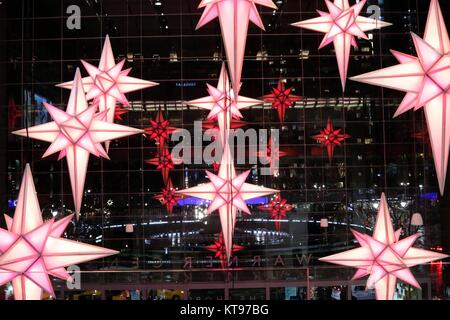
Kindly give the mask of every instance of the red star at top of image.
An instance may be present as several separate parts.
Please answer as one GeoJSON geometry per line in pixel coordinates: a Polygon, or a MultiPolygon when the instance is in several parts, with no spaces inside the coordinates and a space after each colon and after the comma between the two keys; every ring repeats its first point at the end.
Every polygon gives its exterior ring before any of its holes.
{"type": "MultiPolygon", "coordinates": [[[[283,218],[287,217],[287,212],[291,211],[294,207],[292,205],[287,203],[287,200],[282,198],[280,194],[277,194],[268,204],[260,206],[258,206],[258,209],[262,211],[270,211],[271,215],[271,218],[275,220],[280,220],[283,218]]],[[[281,227],[281,225],[280,221],[276,221],[275,223],[277,231],[280,231],[281,227]]]]}
{"type": "Polygon", "coordinates": [[[292,94],[293,88],[285,88],[285,85],[283,81],[279,81],[277,87],[272,88],[272,93],[262,97],[264,101],[272,103],[272,107],[278,111],[279,121],[283,123],[285,119],[286,109],[292,107],[297,101],[301,101],[303,97],[297,96],[292,94]]]}
{"type": "Polygon", "coordinates": [[[127,114],[129,110],[118,105],[119,106],[116,106],[115,112],[114,119],[119,121],[123,121],[122,115],[127,114]]]}
{"type": "Polygon", "coordinates": [[[327,150],[330,163],[334,154],[334,147],[342,145],[343,140],[350,138],[351,136],[347,134],[341,133],[341,129],[334,129],[333,124],[330,118],[328,118],[326,127],[319,134],[311,137],[321,143],[322,145],[327,147],[327,150]]]}
{"type": "Polygon", "coordinates": [[[154,198],[162,203],[161,204],[166,206],[166,211],[167,209],[168,214],[172,214],[174,206],[178,204],[176,203],[183,198],[183,196],[177,193],[173,186],[172,182],[169,178],[166,185],[154,198]]]}
{"type": "MultiPolygon", "coordinates": [[[[221,231],[217,240],[214,240],[214,244],[207,246],[206,249],[214,253],[214,257],[221,261],[220,262],[223,269],[227,266],[227,260],[225,243],[223,238],[223,234],[221,231]]],[[[236,252],[241,251],[245,249],[245,247],[234,244],[233,243],[231,252],[232,254],[236,252]]]]}
{"type": "Polygon", "coordinates": [[[155,158],[150,159],[145,161],[146,163],[151,164],[156,166],[156,169],[161,170],[162,175],[164,183],[167,183],[169,175],[169,171],[174,168],[175,165],[178,165],[182,163],[182,159],[174,159],[171,154],[167,147],[164,147],[164,148],[160,150],[158,156],[155,158]]]}
{"type": "Polygon", "coordinates": [[[155,140],[156,143],[158,143],[160,148],[162,148],[167,140],[169,140],[169,135],[175,132],[178,129],[170,126],[170,122],[164,119],[163,112],[159,111],[155,120],[150,120],[151,127],[145,128],[145,132],[149,137],[151,139],[155,140]]]}

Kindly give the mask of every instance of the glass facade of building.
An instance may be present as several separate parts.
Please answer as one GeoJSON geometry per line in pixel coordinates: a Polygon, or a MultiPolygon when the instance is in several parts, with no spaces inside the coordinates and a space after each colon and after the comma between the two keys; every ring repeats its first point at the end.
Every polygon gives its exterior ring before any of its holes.
{"type": "MultiPolygon", "coordinates": [[[[316,9],[325,10],[324,0],[280,0],[276,11],[259,8],[267,31],[250,26],[245,57],[241,95],[258,99],[267,94],[282,80],[304,99],[288,110],[283,124],[269,103],[241,111],[249,129],[279,129],[280,148],[289,154],[281,158],[278,172],[274,176],[260,175],[261,164],[238,164],[237,171],[252,170],[247,182],[277,189],[293,208],[281,221],[279,228],[268,212],[256,208],[270,201],[271,197],[263,197],[250,206],[251,215],[238,214],[234,242],[242,248],[225,267],[208,247],[218,239],[221,228],[217,213],[206,215],[207,204],[188,199],[175,206],[170,216],[155,196],[164,187],[160,171],[145,161],[156,156],[156,144],[145,135],[137,135],[112,142],[108,160],[90,157],[81,217],[67,228],[66,237],[118,250],[117,256],[82,265],[81,290],[68,290],[62,282],[55,281],[58,296],[97,297],[90,289],[98,290],[98,298],[235,299],[372,299],[374,293],[364,291],[365,281],[350,281],[354,270],[321,263],[318,258],[357,246],[350,228],[371,233],[381,193],[386,192],[395,228],[403,229],[403,237],[418,231],[423,234],[415,246],[450,252],[448,194],[440,195],[423,111],[409,112],[393,120],[393,115],[403,97],[403,93],[349,81],[343,94],[332,45],[318,51],[323,34],[295,28],[289,24],[317,16],[316,9]],[[325,127],[328,118],[351,137],[336,149],[331,163],[325,150],[313,137],[325,127]],[[412,213],[422,213],[424,225],[418,228],[410,224],[412,213]],[[321,219],[328,219],[328,228],[320,227],[321,219]]],[[[5,0],[0,5],[0,153],[0,191],[2,212],[13,214],[25,163],[31,164],[44,218],[60,218],[74,212],[67,164],[55,156],[41,159],[49,144],[12,135],[11,131],[51,121],[43,102],[64,108],[70,92],[54,85],[72,80],[77,67],[86,76],[80,58],[97,65],[105,37],[109,34],[116,60],[126,59],[126,68],[132,68],[131,76],[158,82],[159,86],[128,94],[129,110],[117,123],[144,129],[160,110],[173,127],[194,131],[194,122],[204,120],[209,112],[184,105],[185,101],[207,96],[206,83],[216,85],[225,55],[218,22],[214,21],[198,31],[194,30],[202,11],[197,8],[199,0],[46,0],[5,0]],[[69,29],[67,7],[77,5],[81,14],[81,29],[69,29]]],[[[351,52],[349,77],[396,64],[390,49],[413,54],[414,48],[410,33],[423,34],[429,2],[424,0],[367,1],[381,9],[380,18],[395,25],[368,33],[369,40],[358,39],[358,48],[351,52]]],[[[399,283],[396,298],[403,299],[449,298],[446,262],[413,268],[423,288],[422,292],[399,283]]],[[[206,182],[205,169],[212,170],[209,164],[181,164],[169,173],[175,188],[182,189],[206,182]]],[[[450,22],[450,2],[440,1],[444,15],[450,22]]]]}

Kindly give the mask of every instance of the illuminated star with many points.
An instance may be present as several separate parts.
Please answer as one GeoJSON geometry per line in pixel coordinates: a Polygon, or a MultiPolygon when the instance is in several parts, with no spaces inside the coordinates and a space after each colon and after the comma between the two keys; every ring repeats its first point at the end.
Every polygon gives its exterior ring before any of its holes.
{"type": "Polygon", "coordinates": [[[285,84],[283,81],[279,81],[277,87],[272,88],[271,94],[266,95],[262,98],[266,101],[272,103],[272,107],[277,110],[279,119],[280,122],[284,122],[287,108],[291,108],[297,101],[301,101],[303,97],[297,96],[292,94],[293,88],[285,88],[285,84]]]}
{"type": "MultiPolygon", "coordinates": [[[[221,232],[217,240],[214,240],[214,244],[210,245],[206,247],[207,250],[213,252],[215,258],[219,259],[222,268],[225,269],[228,265],[227,260],[225,243],[223,237],[223,233],[221,232]]],[[[232,250],[232,254],[236,252],[241,251],[245,249],[243,246],[238,246],[240,245],[233,244],[232,250]]]]}
{"type": "Polygon", "coordinates": [[[281,223],[280,220],[287,217],[287,212],[291,211],[293,208],[292,204],[287,203],[287,200],[282,198],[280,194],[277,194],[268,204],[260,206],[258,206],[258,209],[262,211],[269,211],[271,214],[271,218],[275,220],[275,226],[277,231],[280,231],[281,227],[281,223]]]}
{"type": "Polygon", "coordinates": [[[228,142],[225,146],[218,174],[218,176],[208,171],[205,171],[211,182],[191,188],[179,191],[178,193],[189,196],[211,201],[206,213],[210,214],[216,210],[219,210],[220,219],[223,233],[226,250],[226,255],[229,259],[231,255],[234,230],[236,221],[237,209],[249,214],[251,213],[245,202],[247,200],[280,192],[277,190],[271,189],[260,186],[250,184],[245,182],[251,170],[245,171],[244,173],[237,175],[228,142]]]}
{"type": "Polygon", "coordinates": [[[243,117],[240,111],[240,109],[248,108],[254,106],[263,104],[263,101],[257,100],[242,96],[236,96],[233,89],[230,86],[225,64],[223,63],[217,87],[207,84],[207,89],[210,96],[186,102],[188,105],[204,109],[211,110],[207,117],[208,120],[217,120],[219,128],[222,146],[223,145],[231,127],[232,118],[238,120],[243,117]]]}
{"type": "Polygon", "coordinates": [[[154,198],[161,202],[161,204],[166,206],[166,209],[169,215],[171,215],[173,211],[173,206],[177,205],[178,201],[182,199],[182,195],[176,193],[176,189],[173,186],[171,179],[169,178],[166,185],[162,190],[161,192],[157,194],[154,198]]]}
{"type": "Polygon", "coordinates": [[[109,158],[101,143],[143,132],[142,130],[103,121],[106,112],[96,113],[97,106],[95,105],[89,107],[83,90],[81,77],[79,69],[76,70],[74,83],[67,106],[67,110],[65,112],[49,104],[43,103],[46,109],[55,121],[44,124],[13,132],[14,134],[52,143],[43,156],[46,157],[61,151],[66,158],[70,176],[72,191],[77,217],[79,217],[81,208],[88,163],[90,154],[100,157],[109,158]]]}
{"type": "Polygon", "coordinates": [[[392,25],[389,23],[360,16],[362,10],[366,3],[366,0],[363,0],[356,4],[350,7],[348,0],[335,0],[333,4],[330,0],[325,0],[329,12],[323,12],[318,10],[320,17],[315,18],[299,22],[293,24],[293,26],[306,29],[325,33],[325,37],[320,45],[319,50],[333,42],[339,68],[343,92],[345,90],[351,46],[357,48],[356,36],[367,40],[368,38],[364,32],[392,25]]]}
{"type": "MultiPolygon", "coordinates": [[[[98,104],[99,112],[106,111],[106,121],[110,123],[114,123],[116,112],[116,101],[128,107],[129,102],[125,95],[127,93],[159,85],[157,83],[127,76],[131,72],[131,68],[123,70],[125,59],[116,64],[109,36],[106,36],[99,65],[100,66],[96,67],[83,60],[81,61],[87,71],[89,76],[82,79],[85,92],[87,92],[87,100],[95,99],[98,104]]],[[[73,81],[57,85],[62,88],[71,89],[73,85],[73,81]]],[[[106,150],[108,153],[110,141],[105,141],[106,150]]]]}
{"type": "Polygon", "coordinates": [[[438,0],[431,0],[428,18],[423,39],[413,33],[412,36],[418,57],[393,51],[392,52],[400,64],[390,67],[351,78],[352,80],[406,92],[404,99],[393,116],[396,117],[412,109],[417,110],[423,107],[425,114],[432,147],[436,173],[441,194],[443,195],[445,186],[447,172],[450,142],[450,42],[447,30],[439,4],[438,0]]]}
{"type": "Polygon", "coordinates": [[[341,133],[341,129],[334,129],[333,124],[330,118],[328,118],[326,127],[319,134],[312,137],[314,139],[321,143],[321,144],[327,148],[328,156],[330,163],[334,155],[334,150],[336,146],[340,146],[344,140],[350,138],[350,135],[341,133]]]}
{"type": "Polygon", "coordinates": [[[66,272],[65,267],[113,255],[119,252],[62,238],[61,236],[74,215],[70,215],[57,221],[53,219],[44,222],[42,216],[30,168],[27,163],[22,181],[14,217],[5,216],[8,231],[0,228],[0,286],[12,281],[14,296],[15,300],[41,300],[42,290],[54,297],[55,295],[49,275],[68,281],[72,277],[66,272]]]}
{"type": "Polygon", "coordinates": [[[420,286],[410,270],[411,267],[430,262],[447,258],[447,255],[412,247],[421,234],[415,234],[404,239],[400,240],[401,230],[394,231],[385,194],[382,194],[381,200],[378,211],[377,221],[372,236],[367,235],[351,230],[361,247],[319,259],[322,261],[355,268],[358,269],[352,280],[359,279],[368,275],[367,287],[370,289],[375,288],[377,300],[392,300],[394,297],[396,281],[398,279],[415,287],[420,289],[420,286]]]}

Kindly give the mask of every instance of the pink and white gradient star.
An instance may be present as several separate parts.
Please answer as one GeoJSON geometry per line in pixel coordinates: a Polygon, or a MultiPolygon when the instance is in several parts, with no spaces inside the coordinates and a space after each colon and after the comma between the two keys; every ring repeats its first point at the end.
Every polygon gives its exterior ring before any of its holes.
{"type": "MultiPolygon", "coordinates": [[[[98,107],[100,112],[106,111],[106,121],[110,123],[114,123],[116,112],[116,101],[128,107],[129,103],[125,95],[127,93],[159,85],[157,83],[127,76],[131,72],[131,68],[123,70],[125,59],[116,64],[109,36],[106,36],[99,65],[100,66],[96,67],[83,60],[80,60],[89,74],[89,76],[82,79],[83,87],[85,91],[87,100],[94,99],[98,107]]],[[[56,86],[68,89],[72,89],[73,85],[73,80],[56,86]]],[[[108,153],[110,141],[105,141],[106,150],[108,153]]]]}
{"type": "Polygon", "coordinates": [[[223,146],[232,124],[231,123],[232,119],[238,120],[243,118],[240,109],[248,108],[254,106],[263,104],[263,101],[258,100],[238,95],[235,95],[235,91],[231,88],[225,64],[223,63],[217,87],[207,84],[207,89],[210,96],[186,102],[188,105],[208,110],[211,110],[207,118],[209,120],[217,120],[222,144],[223,146]]]}
{"type": "Polygon", "coordinates": [[[339,69],[343,92],[345,91],[351,46],[357,48],[357,43],[355,37],[366,39],[369,37],[364,33],[371,30],[380,29],[392,25],[389,23],[360,16],[362,10],[366,3],[366,0],[363,0],[356,4],[350,7],[348,0],[335,0],[333,4],[330,0],[325,0],[329,12],[323,12],[318,10],[320,17],[315,18],[299,22],[292,24],[293,26],[306,29],[325,33],[325,37],[320,45],[319,50],[333,42],[339,69]]]}
{"type": "Polygon", "coordinates": [[[53,219],[43,222],[40,208],[31,172],[29,165],[26,165],[15,212],[13,219],[5,215],[8,230],[0,229],[0,286],[8,282],[12,281],[14,296],[15,300],[40,300],[43,291],[55,296],[49,275],[53,276],[66,281],[71,278],[64,267],[109,256],[119,252],[62,238],[61,237],[65,229],[72,219],[73,214],[57,221],[53,219]]]}
{"type": "Polygon", "coordinates": [[[420,285],[411,272],[409,268],[422,264],[447,258],[447,255],[412,247],[415,242],[420,236],[420,234],[415,234],[404,239],[400,240],[401,230],[394,231],[385,194],[382,194],[376,224],[372,236],[367,235],[351,230],[361,247],[319,259],[322,261],[355,268],[358,269],[352,280],[359,279],[368,275],[367,288],[375,288],[377,300],[392,300],[394,297],[396,281],[398,279],[415,287],[420,289],[420,285]]]}
{"type": "Polygon", "coordinates": [[[83,193],[89,158],[89,154],[110,159],[100,143],[144,132],[142,130],[103,121],[106,111],[96,113],[97,107],[96,105],[89,107],[84,93],[79,69],[76,70],[74,83],[67,106],[67,110],[65,112],[45,102],[44,105],[54,121],[44,124],[13,132],[14,134],[52,143],[43,156],[46,157],[58,152],[66,156],[75,207],[75,211],[78,217],[80,213],[82,203],[83,193]]]}
{"type": "Polygon", "coordinates": [[[205,8],[196,28],[199,29],[217,17],[219,18],[220,26],[231,76],[232,86],[236,93],[240,91],[241,78],[245,52],[249,22],[250,21],[263,30],[265,30],[264,26],[256,6],[258,4],[273,9],[278,9],[272,0],[202,0],[198,8],[205,8]]]}
{"type": "Polygon", "coordinates": [[[412,36],[418,57],[394,51],[391,51],[401,64],[351,78],[351,80],[407,92],[394,117],[396,117],[412,109],[417,110],[423,107],[425,114],[432,148],[439,188],[443,196],[447,172],[450,143],[450,112],[449,108],[450,100],[450,42],[447,30],[439,4],[438,0],[431,0],[427,22],[423,39],[413,33],[412,36]]]}
{"type": "Polygon", "coordinates": [[[208,171],[206,173],[211,182],[191,188],[179,191],[177,193],[211,201],[207,211],[208,215],[218,209],[219,212],[226,252],[228,259],[230,258],[232,251],[233,236],[235,227],[237,211],[238,209],[248,214],[251,214],[245,202],[247,200],[280,192],[277,190],[271,189],[260,186],[250,184],[245,182],[250,172],[250,169],[241,174],[237,175],[231,154],[229,144],[225,144],[224,152],[222,158],[218,174],[218,176],[208,171]]]}

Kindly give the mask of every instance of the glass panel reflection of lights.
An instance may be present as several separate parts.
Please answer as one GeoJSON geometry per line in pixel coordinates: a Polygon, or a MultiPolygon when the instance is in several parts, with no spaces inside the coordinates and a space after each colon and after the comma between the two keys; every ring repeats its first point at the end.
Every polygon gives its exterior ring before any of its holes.
{"type": "MultiPolygon", "coordinates": [[[[110,161],[90,157],[80,220],[68,226],[65,237],[121,251],[117,257],[88,263],[82,268],[95,272],[83,274],[83,281],[98,287],[95,294],[74,293],[70,296],[97,298],[99,293],[109,299],[248,299],[325,300],[373,299],[372,292],[363,290],[364,282],[350,282],[354,271],[318,262],[320,257],[357,247],[351,229],[371,235],[382,191],[386,193],[394,226],[403,230],[402,237],[420,232],[416,247],[442,249],[445,198],[440,197],[423,111],[409,112],[393,120],[395,110],[404,97],[401,93],[348,81],[344,95],[334,52],[329,47],[318,50],[322,38],[316,33],[291,27],[291,23],[316,17],[315,9],[326,10],[324,1],[275,1],[280,8],[274,11],[259,7],[266,32],[250,26],[242,77],[241,95],[257,99],[267,95],[281,81],[302,99],[286,110],[284,123],[270,102],[241,111],[246,129],[279,129],[280,149],[287,150],[273,176],[261,175],[262,164],[238,164],[237,173],[252,170],[246,182],[281,190],[281,196],[293,208],[283,216],[272,216],[270,211],[257,209],[270,203],[273,197],[263,197],[247,202],[251,215],[238,212],[234,235],[235,250],[231,261],[221,261],[219,214],[207,214],[208,201],[186,197],[176,201],[171,214],[158,196],[164,186],[160,170],[144,162],[157,154],[157,144],[144,134],[111,142],[110,161]],[[335,149],[331,161],[325,148],[313,138],[326,127],[329,117],[334,127],[351,136],[335,149]],[[234,284],[245,281],[255,286],[227,290],[234,284]],[[180,282],[186,283],[187,293],[175,286],[180,282]],[[134,292],[136,283],[143,285],[140,293],[134,292]],[[207,250],[217,244],[216,251],[207,250]]],[[[7,195],[5,211],[12,215],[25,162],[31,162],[44,219],[61,218],[73,212],[67,166],[56,158],[40,159],[49,144],[10,135],[11,131],[47,122],[50,118],[42,104],[46,101],[64,109],[69,93],[53,85],[72,79],[80,58],[97,65],[105,35],[109,34],[116,59],[126,59],[124,69],[131,68],[130,76],[161,83],[156,87],[127,94],[130,104],[116,123],[145,130],[161,111],[170,126],[194,132],[194,122],[206,119],[208,112],[182,104],[206,95],[206,84],[216,85],[225,54],[218,22],[212,22],[196,32],[195,27],[202,11],[196,8],[199,1],[127,1],[109,0],[80,2],[82,29],[66,30],[62,13],[71,1],[28,0],[8,3],[5,36],[0,42],[8,49],[1,62],[7,85],[0,84],[4,107],[3,118],[11,120],[3,128],[5,140],[0,146],[7,151],[6,180],[0,193],[7,195]]],[[[422,35],[429,1],[367,1],[368,5],[381,5],[383,21],[399,21],[394,26],[368,33],[369,40],[357,39],[358,47],[350,56],[349,77],[397,64],[388,49],[411,53],[414,48],[409,36],[410,31],[422,35]]],[[[440,274],[427,266],[412,270],[423,286],[422,293],[400,286],[395,291],[398,299],[444,298],[449,286],[445,261],[440,274]]],[[[208,182],[204,170],[214,171],[213,164],[178,164],[169,174],[174,189],[181,190],[208,182]]],[[[444,15],[450,15],[450,2],[440,0],[444,15]]],[[[192,140],[192,153],[198,147],[192,140]]],[[[203,149],[210,143],[204,142],[199,148],[203,149]]],[[[168,141],[171,150],[176,142],[168,141]]]]}

